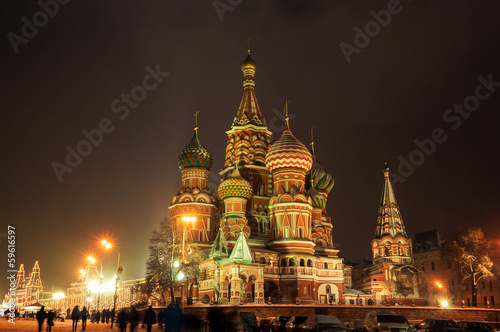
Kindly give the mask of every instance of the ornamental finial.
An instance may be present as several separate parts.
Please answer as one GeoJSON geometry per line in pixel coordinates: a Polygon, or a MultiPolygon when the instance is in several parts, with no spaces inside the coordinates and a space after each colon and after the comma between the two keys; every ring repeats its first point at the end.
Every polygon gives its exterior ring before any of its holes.
{"type": "Polygon", "coordinates": [[[311,141],[310,146],[311,144],[311,150],[313,154],[314,152],[314,138],[313,134],[315,127],[313,126],[310,127],[311,133],[311,141]]]}
{"type": "Polygon", "coordinates": [[[289,125],[289,120],[288,107],[288,103],[290,103],[290,101],[286,100],[285,103],[285,123],[287,128],[289,125]]]}
{"type": "Polygon", "coordinates": [[[194,129],[197,134],[198,126],[197,122],[198,118],[198,115],[199,111],[196,111],[194,115],[195,119],[195,125],[194,129]]]}
{"type": "Polygon", "coordinates": [[[247,50],[249,56],[250,54],[250,44],[251,38],[248,38],[247,41],[247,50]]]}

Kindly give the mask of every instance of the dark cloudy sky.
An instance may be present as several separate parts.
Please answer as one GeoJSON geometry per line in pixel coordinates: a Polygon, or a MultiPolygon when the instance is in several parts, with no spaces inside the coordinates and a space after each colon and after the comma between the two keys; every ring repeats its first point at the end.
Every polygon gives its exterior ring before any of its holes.
{"type": "MultiPolygon", "coordinates": [[[[257,63],[256,88],[260,106],[276,141],[282,129],[282,103],[288,99],[293,134],[307,145],[310,126],[315,126],[316,153],[322,164],[333,173],[336,182],[326,205],[333,221],[334,241],[340,244],[340,255],[351,260],[369,256],[383,181],[382,167],[386,158],[393,172],[406,179],[394,186],[408,234],[436,228],[448,239],[465,227],[478,224],[494,239],[500,237],[498,160],[500,86],[500,26],[498,1],[402,1],[398,3],[385,1],[235,1],[219,14],[211,1],[72,1],[61,6],[45,23],[40,4],[34,1],[3,1],[0,10],[2,70],[0,76],[1,136],[1,233],[6,234],[8,224],[16,227],[16,260],[29,270],[38,259],[47,290],[63,290],[75,279],[87,253],[92,252],[103,262],[105,278],[111,278],[117,255],[100,252],[97,241],[104,233],[113,237],[121,251],[124,278],[142,278],[150,233],[169,212],[170,197],[181,187],[177,156],[192,136],[193,113],[199,109],[200,138],[214,158],[210,187],[216,188],[217,171],[222,167],[227,135],[242,94],[241,62],[246,57],[247,39],[251,38],[252,56],[257,63]],[[66,164],[67,145],[74,150],[85,137],[81,131],[96,129],[104,118],[114,129],[59,182],[52,163],[66,164]],[[121,94],[139,93],[148,67],[169,74],[125,115],[121,94]],[[414,141],[428,142],[436,128],[440,141],[424,156],[414,141]],[[447,110],[465,102],[473,112],[463,111],[462,116],[447,110]],[[36,33],[22,27],[35,18],[40,26],[36,33]],[[413,160],[413,170],[403,169],[402,160],[413,160]],[[369,28],[369,41],[355,34],[369,28]],[[480,76],[494,83],[478,88],[480,76]],[[385,23],[383,28],[374,23],[376,12],[385,23]],[[339,45],[352,51],[348,62],[339,45]],[[394,13],[383,16],[389,7],[394,13]]],[[[0,293],[6,293],[6,239],[0,235],[2,268],[0,293]]]]}

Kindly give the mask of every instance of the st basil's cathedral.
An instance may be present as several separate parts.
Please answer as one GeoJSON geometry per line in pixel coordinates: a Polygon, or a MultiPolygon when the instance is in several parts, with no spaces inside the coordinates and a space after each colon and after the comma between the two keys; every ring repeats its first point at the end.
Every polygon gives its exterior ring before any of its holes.
{"type": "MultiPolygon", "coordinates": [[[[257,66],[249,54],[241,65],[243,76],[243,94],[235,117],[228,131],[224,165],[220,172],[221,180],[217,197],[208,188],[208,178],[212,163],[211,153],[201,143],[196,125],[193,137],[177,159],[182,178],[182,187],[171,200],[170,213],[175,229],[186,229],[186,241],[196,246],[203,257],[198,278],[189,281],[188,294],[195,301],[226,303],[265,303],[272,301],[310,303],[344,303],[344,292],[354,295],[350,287],[350,268],[346,269],[337,249],[333,246],[332,223],[326,209],[328,196],[334,185],[333,175],[321,165],[314,151],[314,141],[309,149],[293,135],[288,116],[280,138],[271,144],[271,135],[257,101],[254,78],[257,66]],[[182,220],[186,215],[195,217],[196,222],[187,228],[182,220]]],[[[388,235],[374,242],[372,248],[378,264],[383,261],[389,270],[396,266],[411,264],[411,241],[407,236],[396,205],[389,203],[388,211],[381,209],[377,229],[378,234],[388,235]],[[381,257],[395,258],[393,266],[381,257]],[[396,257],[406,257],[400,261],[396,257]]],[[[362,290],[369,296],[379,291],[376,287],[362,290]]],[[[386,185],[390,186],[387,169],[386,185]]],[[[392,186],[388,194],[392,200],[392,186]]]]}

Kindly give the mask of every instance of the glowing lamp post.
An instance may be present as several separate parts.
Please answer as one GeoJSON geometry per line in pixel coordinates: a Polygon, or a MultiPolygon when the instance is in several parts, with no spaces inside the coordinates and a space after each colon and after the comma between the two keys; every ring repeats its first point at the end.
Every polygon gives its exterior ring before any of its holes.
{"type": "Polygon", "coordinates": [[[443,289],[445,294],[445,299],[441,301],[441,303],[443,307],[447,307],[448,305],[447,296],[447,292],[446,287],[445,287],[438,281],[435,282],[436,286],[440,289],[443,289]]]}
{"type": "Polygon", "coordinates": [[[182,282],[181,287],[181,309],[184,310],[184,285],[186,281],[185,274],[185,267],[186,263],[185,254],[185,240],[186,230],[189,224],[192,223],[194,224],[197,220],[195,216],[182,216],[182,221],[184,225],[183,230],[182,254],[182,268],[180,273],[178,274],[177,279],[182,282]]]}
{"type": "MultiPolygon", "coordinates": [[[[122,271],[123,270],[120,265],[120,253],[118,249],[105,240],[102,240],[101,243],[106,249],[115,249],[117,252],[117,268],[115,276],[115,290],[113,298],[113,313],[115,313],[116,309],[116,303],[118,295],[117,294],[118,285],[119,275],[122,271]]],[[[113,318],[112,316],[111,325],[111,329],[113,326],[114,316],[113,318]]]]}

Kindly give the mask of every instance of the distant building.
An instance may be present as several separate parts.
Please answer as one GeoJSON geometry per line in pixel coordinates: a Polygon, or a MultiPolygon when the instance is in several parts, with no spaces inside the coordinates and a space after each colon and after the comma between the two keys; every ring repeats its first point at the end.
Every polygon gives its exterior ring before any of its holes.
{"type": "MultiPolygon", "coordinates": [[[[17,272],[16,277],[15,286],[16,308],[18,311],[27,306],[33,303],[39,302],[43,297],[44,292],[43,287],[40,271],[39,263],[40,262],[36,261],[33,268],[31,272],[26,276],[24,268],[24,264],[21,264],[17,272]]],[[[5,298],[5,302],[9,302],[9,297],[6,293],[5,298]]]]}
{"type": "MultiPolygon", "coordinates": [[[[472,302],[471,285],[469,280],[460,280],[455,273],[456,267],[454,263],[443,258],[442,252],[445,241],[442,239],[438,230],[435,229],[430,231],[415,233],[414,246],[414,263],[423,273],[423,292],[422,296],[429,305],[441,305],[444,300],[454,306],[471,306],[472,302]],[[438,287],[438,283],[443,287],[438,287]]],[[[477,298],[479,307],[500,307],[499,301],[500,297],[500,290],[498,277],[486,278],[480,281],[478,288],[477,298]]]]}

